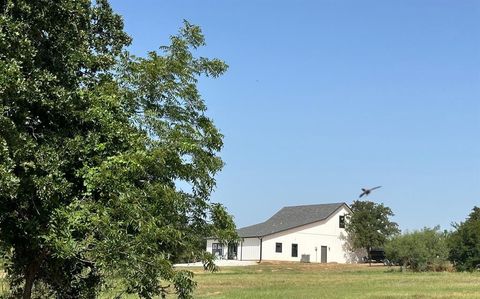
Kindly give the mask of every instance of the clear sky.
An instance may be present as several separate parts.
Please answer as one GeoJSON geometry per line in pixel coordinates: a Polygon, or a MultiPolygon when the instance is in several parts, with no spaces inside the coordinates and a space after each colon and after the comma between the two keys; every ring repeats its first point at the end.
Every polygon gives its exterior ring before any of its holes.
{"type": "Polygon", "coordinates": [[[452,0],[359,1],[335,0],[284,1],[250,0],[171,0],[167,1],[149,0],[128,1],[112,0],[112,7],[125,18],[126,31],[134,38],[130,51],[139,56],[168,43],[168,36],[176,33],[184,19],[201,26],[208,45],[198,51],[199,55],[224,59],[230,67],[226,75],[218,79],[201,80],[200,89],[208,108],[208,113],[223,134],[225,146],[221,155],[227,166],[217,177],[217,188],[211,200],[223,203],[234,216],[238,227],[263,222],[283,206],[339,202],[350,203],[358,197],[361,187],[384,186],[371,194],[367,199],[388,205],[396,214],[394,218],[403,230],[441,225],[442,229],[450,229],[452,222],[464,221],[474,205],[480,206],[480,0],[452,0]]]}

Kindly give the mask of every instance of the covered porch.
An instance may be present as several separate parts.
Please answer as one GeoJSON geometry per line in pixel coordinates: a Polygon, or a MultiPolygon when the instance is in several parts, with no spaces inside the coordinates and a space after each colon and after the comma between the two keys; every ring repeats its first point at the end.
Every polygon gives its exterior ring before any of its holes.
{"type": "Polygon", "coordinates": [[[215,256],[217,260],[237,260],[238,258],[238,243],[236,242],[229,242],[228,244],[222,243],[217,240],[213,239],[208,239],[207,242],[207,251],[211,253],[215,256]]]}

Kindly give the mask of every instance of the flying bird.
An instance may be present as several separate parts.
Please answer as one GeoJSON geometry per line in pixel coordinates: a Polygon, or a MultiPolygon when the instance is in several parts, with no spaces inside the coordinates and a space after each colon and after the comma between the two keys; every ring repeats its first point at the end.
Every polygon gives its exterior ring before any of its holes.
{"type": "Polygon", "coordinates": [[[360,198],[365,195],[366,196],[368,196],[371,192],[372,191],[376,189],[381,188],[381,186],[379,186],[372,188],[368,189],[364,188],[360,189],[363,191],[360,195],[359,198],[360,198]]]}

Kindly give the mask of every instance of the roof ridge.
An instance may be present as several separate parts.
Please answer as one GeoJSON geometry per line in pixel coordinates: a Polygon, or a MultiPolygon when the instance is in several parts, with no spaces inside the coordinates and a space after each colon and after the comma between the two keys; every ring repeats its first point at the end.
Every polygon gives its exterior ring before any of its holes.
{"type": "Polygon", "coordinates": [[[286,206],[282,207],[282,209],[292,207],[302,207],[313,206],[330,205],[339,205],[346,204],[346,202],[337,202],[333,203],[317,204],[304,204],[300,205],[286,206]]]}

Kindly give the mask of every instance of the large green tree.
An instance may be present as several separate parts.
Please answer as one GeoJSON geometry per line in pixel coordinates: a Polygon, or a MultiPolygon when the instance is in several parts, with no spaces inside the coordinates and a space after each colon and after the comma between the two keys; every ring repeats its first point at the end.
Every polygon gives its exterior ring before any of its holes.
{"type": "Polygon", "coordinates": [[[30,298],[42,289],[43,295],[61,298],[95,298],[101,286],[108,286],[111,277],[122,281],[123,292],[138,294],[145,299],[173,291],[183,298],[189,297],[195,285],[192,273],[173,269],[172,263],[187,251],[202,257],[196,245],[204,235],[235,238],[233,221],[221,205],[209,203],[209,196],[215,185],[214,176],[224,165],[218,155],[222,145],[222,136],[205,113],[206,107],[195,85],[200,75],[216,77],[225,72],[227,65],[219,60],[193,56],[192,50],[205,44],[200,28],[185,22],[180,32],[171,38],[171,44],[141,59],[130,55],[124,49],[131,41],[124,31],[121,18],[113,12],[106,0],[35,0],[5,0],[0,2],[0,246],[6,260],[6,269],[13,297],[30,298]]]}
{"type": "Polygon", "coordinates": [[[450,253],[449,254],[450,260],[454,263],[456,268],[463,271],[468,270],[480,269],[480,208],[475,206],[466,221],[454,225],[455,229],[451,234],[449,240],[450,253]]]}
{"type": "Polygon", "coordinates": [[[354,249],[365,249],[367,252],[369,261],[371,259],[370,254],[370,250],[375,247],[380,247],[384,246],[389,237],[399,233],[398,225],[389,218],[394,215],[392,211],[389,207],[369,201],[355,200],[351,206],[352,213],[347,215],[346,228],[345,228],[349,236],[350,246],[354,249]]]}

